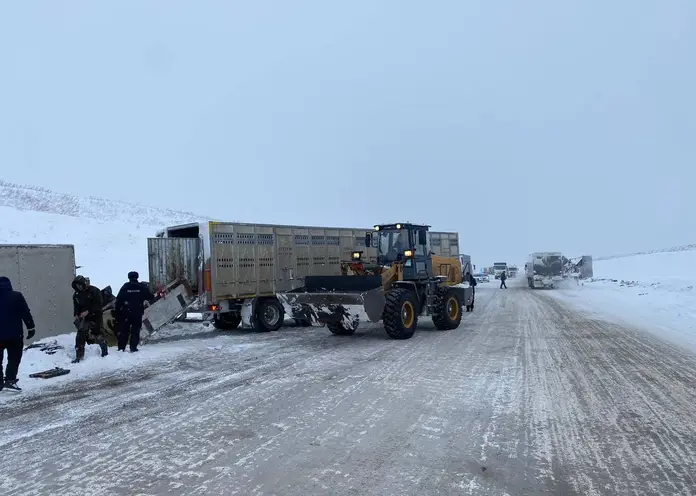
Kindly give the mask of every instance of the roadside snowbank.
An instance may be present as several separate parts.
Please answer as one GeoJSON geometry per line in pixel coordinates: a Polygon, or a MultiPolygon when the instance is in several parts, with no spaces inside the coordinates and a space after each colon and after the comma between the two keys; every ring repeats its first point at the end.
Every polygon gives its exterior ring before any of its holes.
{"type": "MultiPolygon", "coordinates": [[[[70,363],[75,357],[75,332],[41,340],[40,343],[61,345],[63,349],[56,349],[54,354],[49,354],[37,348],[27,349],[23,355],[18,376],[19,386],[23,389],[22,393],[6,391],[0,392],[0,404],[45,388],[74,382],[112,372],[128,374],[138,367],[149,366],[156,362],[166,362],[188,353],[194,353],[202,349],[219,350],[232,347],[241,349],[250,345],[231,342],[208,326],[193,323],[168,326],[166,331],[154,335],[151,341],[140,346],[138,353],[120,352],[114,347],[109,348],[109,356],[102,358],[99,345],[86,345],[85,360],[77,364],[70,363]],[[30,378],[29,374],[45,371],[56,367],[71,369],[69,374],[48,379],[30,378]],[[205,339],[190,339],[194,337],[202,337],[205,339]]],[[[27,342],[24,347],[35,343],[27,342]]]]}
{"type": "Polygon", "coordinates": [[[602,317],[629,324],[635,327],[646,330],[696,352],[696,274],[696,250],[658,253],[632,256],[594,262],[594,278],[580,286],[549,291],[548,294],[602,317]]]}

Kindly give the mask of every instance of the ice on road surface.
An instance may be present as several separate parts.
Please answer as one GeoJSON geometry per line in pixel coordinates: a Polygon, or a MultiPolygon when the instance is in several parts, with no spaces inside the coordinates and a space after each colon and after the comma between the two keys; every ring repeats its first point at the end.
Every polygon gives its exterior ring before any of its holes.
{"type": "Polygon", "coordinates": [[[378,325],[365,325],[353,336],[334,336],[324,329],[290,328],[267,334],[239,331],[190,339],[190,350],[126,371],[120,369],[19,395],[0,405],[0,493],[7,495],[235,494],[242,495],[515,495],[538,494],[579,495],[684,495],[696,493],[696,387],[696,358],[687,351],[649,334],[582,315],[543,291],[530,291],[521,280],[508,280],[510,290],[498,290],[496,282],[478,285],[476,308],[455,331],[438,331],[424,318],[413,340],[391,341],[378,325]]]}

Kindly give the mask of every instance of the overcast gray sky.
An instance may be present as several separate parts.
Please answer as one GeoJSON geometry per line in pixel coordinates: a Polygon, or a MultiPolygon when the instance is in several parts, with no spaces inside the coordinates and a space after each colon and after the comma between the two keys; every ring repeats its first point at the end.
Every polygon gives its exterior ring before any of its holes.
{"type": "Polygon", "coordinates": [[[618,252],[696,242],[696,3],[692,0],[649,2],[631,0],[497,1],[211,1],[62,1],[2,2],[0,6],[0,178],[70,192],[182,209],[229,220],[359,227],[404,220],[430,223],[436,230],[459,230],[464,250],[485,264],[502,258],[522,262],[529,251],[562,250],[570,254],[618,252]]]}

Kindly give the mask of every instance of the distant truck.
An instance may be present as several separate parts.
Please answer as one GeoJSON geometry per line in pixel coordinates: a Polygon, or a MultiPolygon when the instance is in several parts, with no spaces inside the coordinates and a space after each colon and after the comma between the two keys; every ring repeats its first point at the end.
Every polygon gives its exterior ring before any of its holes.
{"type": "Polygon", "coordinates": [[[508,277],[511,278],[516,278],[518,274],[518,270],[517,266],[512,266],[508,267],[508,277]]]}
{"type": "Polygon", "coordinates": [[[493,267],[494,273],[494,278],[496,279],[500,279],[500,275],[504,272],[505,272],[507,276],[507,263],[505,262],[496,262],[493,267]]]}
{"type": "Polygon", "coordinates": [[[36,325],[36,340],[61,334],[69,333],[75,330],[73,323],[72,282],[75,277],[75,254],[73,245],[0,245],[0,274],[9,278],[14,289],[23,292],[31,311],[36,325]]]}
{"type": "Polygon", "coordinates": [[[567,259],[559,252],[535,252],[529,255],[527,263],[525,265],[525,271],[528,282],[528,286],[533,289],[540,288],[553,288],[561,282],[564,278],[564,264],[567,259]]]}
{"type": "MultiPolygon", "coordinates": [[[[206,319],[212,317],[214,327],[225,330],[254,327],[263,331],[277,330],[282,326],[287,313],[300,324],[309,324],[299,309],[284,307],[276,295],[302,287],[306,276],[323,275],[341,275],[342,262],[350,261],[354,252],[361,251],[363,260],[376,262],[378,247],[365,246],[366,233],[374,229],[298,226],[221,222],[203,222],[169,227],[148,239],[149,281],[153,290],[164,287],[177,280],[187,282],[197,300],[187,312],[201,312],[206,319]]],[[[459,257],[459,233],[443,232],[429,232],[428,239],[432,253],[445,257],[459,257]]]]}

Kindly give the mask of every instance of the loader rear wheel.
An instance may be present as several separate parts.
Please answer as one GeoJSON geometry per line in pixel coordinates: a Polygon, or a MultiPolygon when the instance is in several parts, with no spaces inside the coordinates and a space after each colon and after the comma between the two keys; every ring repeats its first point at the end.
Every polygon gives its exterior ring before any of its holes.
{"type": "Polygon", "coordinates": [[[223,313],[216,313],[213,318],[213,325],[216,329],[221,330],[234,330],[238,327],[241,322],[241,317],[238,313],[232,312],[227,312],[223,313]]]}
{"type": "Polygon", "coordinates": [[[256,321],[258,330],[265,332],[277,331],[283,325],[285,313],[282,305],[276,298],[268,298],[257,303],[256,308],[256,321]]]}
{"type": "Polygon", "coordinates": [[[448,287],[442,285],[437,291],[433,306],[433,314],[432,319],[435,326],[438,330],[449,330],[457,328],[460,324],[462,317],[462,305],[457,293],[448,287]]]}
{"type": "Polygon", "coordinates": [[[395,288],[386,295],[386,302],[383,314],[383,324],[386,332],[392,339],[410,339],[413,335],[417,327],[418,317],[417,307],[413,293],[407,289],[401,288],[395,288]]]}

